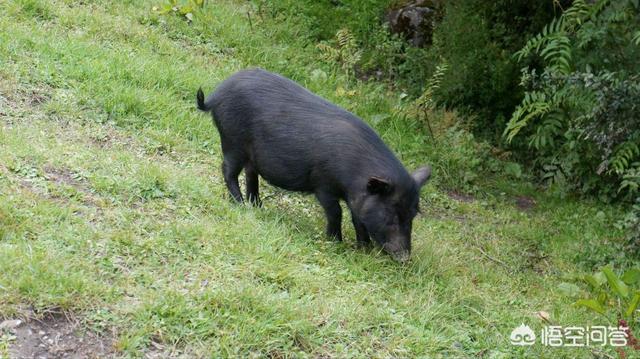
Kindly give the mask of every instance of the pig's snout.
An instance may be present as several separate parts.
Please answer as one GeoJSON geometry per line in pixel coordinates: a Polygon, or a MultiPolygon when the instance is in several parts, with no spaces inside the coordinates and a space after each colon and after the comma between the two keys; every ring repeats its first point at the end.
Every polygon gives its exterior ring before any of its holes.
{"type": "Polygon", "coordinates": [[[394,260],[400,263],[407,263],[410,259],[410,252],[408,251],[402,251],[400,252],[390,253],[390,254],[394,260]]]}
{"type": "Polygon", "coordinates": [[[400,263],[405,263],[409,261],[411,255],[410,250],[401,247],[390,243],[386,243],[383,248],[394,260],[400,263]]]}

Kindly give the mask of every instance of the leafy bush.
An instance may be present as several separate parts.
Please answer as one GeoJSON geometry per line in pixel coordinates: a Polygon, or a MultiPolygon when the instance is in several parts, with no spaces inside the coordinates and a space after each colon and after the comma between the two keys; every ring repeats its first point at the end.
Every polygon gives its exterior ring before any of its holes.
{"type": "Polygon", "coordinates": [[[156,11],[162,15],[171,14],[175,14],[184,17],[187,21],[191,22],[193,19],[193,11],[198,8],[203,8],[204,6],[205,0],[190,0],[186,3],[181,3],[177,0],[168,0],[166,3],[160,6],[154,6],[152,10],[156,11]]]}
{"type": "MultiPolygon", "coordinates": [[[[365,75],[374,74],[377,79],[402,80],[405,85],[410,78],[420,81],[430,69],[425,69],[418,66],[412,66],[408,59],[421,56],[426,53],[425,49],[410,47],[405,40],[397,34],[392,34],[385,23],[370,32],[372,33],[365,35],[368,41],[362,42],[367,45],[363,48],[362,59],[359,70],[361,75],[365,75]],[[413,56],[409,54],[412,49],[417,53],[413,56]],[[416,74],[421,72],[423,75],[416,74]]],[[[413,88],[421,88],[422,82],[413,88]]]]}
{"type": "Polygon", "coordinates": [[[578,278],[580,286],[570,283],[561,283],[559,289],[567,295],[580,298],[573,305],[584,308],[607,319],[610,325],[626,328],[627,346],[632,350],[640,350],[640,343],[634,334],[637,330],[636,312],[640,306],[640,268],[629,269],[621,276],[617,275],[611,267],[604,267],[593,275],[585,275],[578,278]]]}
{"type": "Polygon", "coordinates": [[[357,67],[359,75],[367,78],[371,76],[393,80],[393,85],[401,88],[409,94],[416,97],[421,95],[438,66],[444,62],[448,63],[451,70],[443,77],[441,87],[432,94],[435,102],[467,114],[473,133],[498,141],[507,119],[521,99],[523,91],[518,87],[519,67],[511,55],[524,44],[529,37],[538,31],[554,16],[553,2],[531,2],[526,0],[489,2],[478,0],[445,2],[444,15],[434,31],[433,45],[425,49],[411,46],[399,36],[390,33],[383,19],[384,12],[397,2],[387,1],[364,2],[359,0],[309,3],[305,1],[295,2],[281,0],[268,3],[273,16],[295,13],[300,22],[304,22],[312,38],[324,45],[333,37],[336,28],[348,29],[358,43],[361,57],[357,67]]]}
{"type": "Polygon", "coordinates": [[[473,115],[472,128],[476,134],[498,142],[507,119],[517,104],[521,101],[523,92],[518,86],[519,68],[511,55],[524,44],[529,37],[541,29],[554,15],[553,2],[549,1],[505,0],[491,2],[476,0],[446,2],[444,18],[435,31],[433,52],[445,59],[451,69],[444,78],[441,89],[435,94],[439,103],[473,115]]]}
{"type": "Polygon", "coordinates": [[[437,66],[435,72],[427,82],[424,92],[408,106],[403,107],[398,115],[403,116],[417,120],[421,127],[426,128],[432,140],[424,146],[430,155],[433,167],[439,170],[438,176],[444,180],[439,185],[468,193],[477,191],[477,179],[484,173],[498,170],[503,164],[491,155],[491,146],[485,141],[479,140],[467,129],[460,125],[457,114],[444,111],[438,107],[433,95],[440,88],[442,81],[448,70],[448,64],[444,62],[437,66]]]}
{"type": "Polygon", "coordinates": [[[627,242],[625,252],[629,253],[637,257],[640,257],[640,196],[636,198],[636,202],[621,220],[615,225],[621,229],[626,230],[627,234],[627,242]]]}
{"type": "Polygon", "coordinates": [[[268,15],[274,18],[282,17],[288,20],[297,22],[305,31],[298,35],[303,36],[308,36],[313,42],[330,40],[335,35],[336,29],[346,28],[353,32],[357,39],[365,42],[365,47],[369,47],[367,41],[368,35],[378,28],[384,10],[389,4],[390,0],[336,0],[326,1],[304,0],[253,0],[260,14],[268,15]]]}
{"type": "Polygon", "coordinates": [[[635,315],[636,310],[640,304],[640,269],[631,269],[627,271],[620,277],[609,267],[605,267],[594,275],[585,275],[582,279],[587,286],[587,298],[579,299],[575,304],[586,308],[602,315],[608,315],[613,323],[618,319],[626,319],[632,322],[635,315]]]}
{"type": "Polygon", "coordinates": [[[519,61],[535,55],[546,65],[541,73],[529,67],[522,68],[522,84],[527,90],[524,99],[513,114],[505,131],[507,140],[522,139],[531,150],[530,157],[543,178],[553,183],[561,183],[585,193],[597,193],[604,200],[617,199],[630,200],[637,196],[640,180],[640,63],[632,60],[640,57],[640,47],[634,44],[633,30],[640,25],[639,4],[635,1],[615,1],[601,0],[589,3],[583,0],[576,0],[571,7],[545,27],[541,33],[531,39],[517,54],[519,61]]]}
{"type": "Polygon", "coordinates": [[[411,46],[399,36],[391,34],[383,20],[385,11],[402,1],[378,0],[302,1],[282,0],[274,1],[254,0],[260,13],[267,14],[274,18],[286,17],[300,23],[307,30],[300,36],[307,36],[312,43],[331,41],[335,35],[335,29],[348,29],[359,45],[361,59],[357,67],[359,75],[390,79],[410,95],[419,96],[443,58],[451,67],[435,97],[439,104],[474,114],[472,124],[476,134],[490,135],[491,139],[499,139],[508,117],[522,98],[522,90],[518,87],[519,69],[511,54],[521,47],[529,37],[539,31],[555,15],[553,1],[504,0],[489,2],[478,0],[460,0],[443,2],[444,15],[434,31],[433,45],[428,48],[418,48],[411,46]]]}
{"type": "Polygon", "coordinates": [[[333,63],[339,63],[346,74],[348,76],[355,66],[360,60],[362,53],[354,36],[348,29],[340,29],[336,34],[335,40],[332,43],[322,42],[316,46],[320,51],[324,60],[333,63]]]}

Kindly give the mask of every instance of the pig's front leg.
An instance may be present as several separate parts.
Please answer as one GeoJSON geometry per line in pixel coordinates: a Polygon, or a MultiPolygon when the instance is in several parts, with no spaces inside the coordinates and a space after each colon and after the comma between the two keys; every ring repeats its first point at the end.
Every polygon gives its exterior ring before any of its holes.
{"type": "Polygon", "coordinates": [[[356,237],[358,246],[365,247],[369,246],[371,244],[370,237],[369,233],[364,225],[357,217],[355,213],[351,211],[352,220],[356,234],[356,237]]]}
{"type": "Polygon", "coordinates": [[[340,241],[342,240],[341,227],[342,211],[338,197],[328,192],[322,191],[316,191],[316,197],[324,209],[327,220],[327,227],[326,232],[328,236],[340,241]]]}

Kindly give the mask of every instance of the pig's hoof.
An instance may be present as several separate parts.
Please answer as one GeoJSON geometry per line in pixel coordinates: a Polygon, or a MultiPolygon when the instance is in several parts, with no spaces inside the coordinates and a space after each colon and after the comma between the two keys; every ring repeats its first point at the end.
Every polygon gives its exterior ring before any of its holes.
{"type": "Polygon", "coordinates": [[[329,238],[334,241],[339,242],[343,241],[342,240],[342,236],[339,234],[328,234],[328,238],[329,238]]]}

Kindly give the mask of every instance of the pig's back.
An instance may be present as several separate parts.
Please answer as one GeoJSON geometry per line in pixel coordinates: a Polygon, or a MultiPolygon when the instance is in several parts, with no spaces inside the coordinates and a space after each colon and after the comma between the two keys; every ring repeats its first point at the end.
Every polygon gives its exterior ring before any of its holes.
{"type": "Polygon", "coordinates": [[[238,72],[221,84],[214,94],[214,116],[222,136],[233,139],[236,145],[247,149],[247,154],[258,170],[261,176],[274,185],[290,190],[303,191],[313,191],[319,186],[330,186],[344,192],[349,184],[345,182],[356,174],[393,176],[407,172],[375,132],[365,123],[356,116],[316,95],[294,82],[281,76],[259,69],[238,72]]]}

